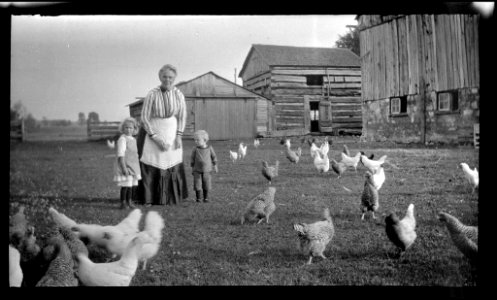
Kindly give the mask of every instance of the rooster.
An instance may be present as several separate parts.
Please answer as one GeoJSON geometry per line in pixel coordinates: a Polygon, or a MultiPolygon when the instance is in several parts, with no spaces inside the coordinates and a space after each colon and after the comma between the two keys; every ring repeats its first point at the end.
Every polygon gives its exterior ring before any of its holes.
{"type": "Polygon", "coordinates": [[[290,139],[286,139],[284,143],[284,144],[286,148],[286,156],[290,162],[297,164],[301,155],[301,147],[298,148],[297,151],[295,151],[291,150],[291,146],[290,139]]]}
{"type": "Polygon", "coordinates": [[[230,155],[230,159],[231,159],[234,164],[235,162],[238,158],[238,153],[233,151],[229,150],[230,155]]]}
{"type": "Polygon", "coordinates": [[[12,287],[21,287],[21,286],[23,279],[23,272],[20,265],[20,254],[18,250],[11,245],[9,243],[9,286],[12,287]]]}
{"type": "Polygon", "coordinates": [[[86,238],[97,245],[105,248],[115,256],[121,255],[126,247],[126,245],[129,241],[129,236],[133,235],[139,232],[139,223],[142,213],[140,209],[134,209],[125,219],[115,226],[108,225],[104,226],[96,224],[85,224],[81,223],[71,228],[76,233],[79,238],[86,238]]]}
{"type": "Polygon", "coordinates": [[[340,179],[341,175],[346,171],[347,167],[341,160],[341,162],[337,162],[335,159],[331,159],[331,166],[333,170],[339,176],[336,178],[340,179]]]}
{"type": "Polygon", "coordinates": [[[270,166],[267,161],[262,161],[262,166],[263,166],[261,171],[263,176],[269,181],[269,184],[272,184],[271,183],[274,178],[278,176],[279,162],[277,159],[274,166],[270,166]]]}
{"type": "Polygon", "coordinates": [[[293,224],[294,231],[297,231],[299,240],[298,246],[300,251],[302,251],[304,255],[309,256],[308,265],[312,263],[313,257],[321,256],[325,260],[324,252],[327,246],[333,238],[335,233],[333,224],[330,213],[328,208],[325,208],[323,214],[324,220],[318,221],[310,224],[302,223],[293,224]]]}
{"type": "Polygon", "coordinates": [[[246,157],[247,151],[247,147],[242,141],[239,145],[238,152],[238,156],[240,159],[244,159],[245,155],[246,157]]]}
{"type": "Polygon", "coordinates": [[[321,173],[325,173],[329,171],[330,167],[330,161],[328,155],[320,152],[319,150],[314,157],[314,162],[313,160],[314,165],[319,172],[321,173]]]}
{"type": "Polygon", "coordinates": [[[474,226],[469,226],[465,225],[455,217],[449,214],[441,211],[438,215],[439,220],[445,224],[448,230],[452,240],[454,244],[459,250],[462,253],[468,258],[472,260],[476,259],[478,252],[478,227],[474,226]]]}
{"type": "Polygon", "coordinates": [[[254,144],[254,148],[258,148],[260,145],[260,140],[258,139],[254,139],[253,146],[254,144]]]}
{"type": "Polygon", "coordinates": [[[253,221],[258,220],[257,225],[265,218],[267,223],[269,223],[269,216],[275,211],[276,207],[274,202],[274,198],[276,190],[276,187],[268,187],[264,192],[256,196],[250,200],[241,218],[241,224],[243,224],[247,221],[253,221]]]}
{"type": "Polygon", "coordinates": [[[373,180],[375,188],[379,191],[386,179],[385,174],[383,167],[380,166],[377,170],[376,173],[373,174],[373,180]]]}
{"type": "Polygon", "coordinates": [[[360,160],[363,165],[372,173],[374,174],[379,167],[386,161],[387,155],[384,155],[377,160],[372,160],[370,159],[366,156],[362,154],[360,157],[360,160]]]}
{"type": "Polygon", "coordinates": [[[107,139],[107,146],[111,149],[115,149],[115,141],[112,141],[107,139]]]}
{"type": "Polygon", "coordinates": [[[372,214],[374,220],[375,218],[374,212],[378,210],[379,206],[379,199],[378,190],[375,188],[373,180],[373,175],[371,172],[367,171],[365,175],[366,181],[365,179],[364,189],[361,198],[361,209],[362,213],[361,220],[363,220],[366,212],[371,210],[372,214]]]}
{"type": "Polygon", "coordinates": [[[116,261],[105,263],[94,263],[85,255],[81,253],[77,255],[78,265],[78,276],[82,284],[86,286],[129,286],[129,285],[135,274],[139,263],[140,253],[146,243],[153,243],[153,239],[151,237],[143,235],[137,235],[128,243],[124,252],[120,259],[116,261]]]}
{"type": "Polygon", "coordinates": [[[408,207],[405,217],[403,219],[399,220],[398,216],[393,212],[388,215],[385,219],[386,228],[386,232],[387,236],[392,243],[396,246],[399,251],[399,255],[402,255],[408,248],[412,246],[417,236],[415,231],[416,225],[416,220],[414,214],[414,204],[411,203],[408,207]]]}
{"type": "Polygon", "coordinates": [[[146,241],[150,237],[150,242],[145,242],[139,251],[138,250],[138,255],[139,261],[143,261],[143,265],[142,270],[146,270],[147,260],[155,256],[158,252],[159,248],[161,244],[162,236],[162,231],[165,225],[163,219],[158,212],[154,211],[149,211],[145,218],[145,227],[143,231],[139,232],[136,236],[143,236],[148,237],[143,239],[146,241]]]}
{"type": "Polygon", "coordinates": [[[472,193],[474,193],[479,184],[479,175],[478,171],[476,167],[472,170],[470,168],[467,163],[460,163],[460,167],[463,171],[465,177],[468,181],[472,188],[472,193]]]}

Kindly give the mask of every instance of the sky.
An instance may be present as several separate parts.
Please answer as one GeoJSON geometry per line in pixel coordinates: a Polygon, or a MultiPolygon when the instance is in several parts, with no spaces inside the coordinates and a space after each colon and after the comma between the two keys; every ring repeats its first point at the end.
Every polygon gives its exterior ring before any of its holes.
{"type": "Polygon", "coordinates": [[[346,25],[358,25],[354,15],[192,15],[170,16],[74,15],[58,16],[18,15],[12,17],[11,46],[11,105],[19,101],[34,118],[77,120],[79,113],[98,112],[101,121],[119,121],[128,116],[129,112],[127,105],[146,95],[149,90],[159,85],[158,71],[164,64],[171,64],[177,67],[178,73],[175,83],[189,80],[211,71],[226,79],[234,82],[236,68],[236,83],[242,85],[242,79],[237,77],[252,44],[262,44],[313,47],[334,47],[336,40],[350,30],[346,25]]]}

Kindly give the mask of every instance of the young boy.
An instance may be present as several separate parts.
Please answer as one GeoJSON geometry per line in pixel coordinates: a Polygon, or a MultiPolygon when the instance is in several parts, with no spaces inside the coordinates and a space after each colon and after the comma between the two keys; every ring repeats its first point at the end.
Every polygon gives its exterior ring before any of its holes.
{"type": "Polygon", "coordinates": [[[194,188],[196,195],[196,202],[201,202],[201,193],[203,189],[203,201],[209,203],[208,194],[211,189],[211,174],[213,168],[217,174],[218,170],[217,163],[217,158],[213,148],[207,145],[209,138],[208,133],[204,130],[199,130],[194,133],[194,140],[196,144],[192,151],[191,158],[191,165],[194,178],[194,188]]]}

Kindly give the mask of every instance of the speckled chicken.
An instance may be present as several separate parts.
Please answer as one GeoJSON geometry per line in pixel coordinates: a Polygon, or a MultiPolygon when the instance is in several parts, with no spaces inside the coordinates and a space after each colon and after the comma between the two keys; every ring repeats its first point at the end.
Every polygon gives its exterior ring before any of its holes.
{"type": "Polygon", "coordinates": [[[275,187],[268,187],[264,192],[256,196],[249,201],[241,218],[241,224],[243,224],[247,221],[251,222],[256,220],[258,225],[263,219],[266,219],[266,223],[269,223],[269,218],[271,214],[275,211],[276,207],[274,200],[276,189],[275,187]]]}
{"type": "Polygon", "coordinates": [[[325,260],[324,252],[334,236],[335,232],[331,216],[328,208],[325,208],[323,214],[324,220],[318,221],[310,224],[302,223],[293,224],[294,231],[297,231],[299,240],[298,243],[298,248],[304,255],[309,257],[307,264],[311,264],[313,257],[321,257],[325,260]]]}
{"type": "Polygon", "coordinates": [[[11,245],[9,243],[9,286],[12,287],[21,287],[21,286],[23,279],[23,272],[20,265],[20,254],[18,250],[11,245]]]}
{"type": "Polygon", "coordinates": [[[295,151],[291,150],[291,146],[290,139],[286,139],[284,143],[286,149],[285,153],[288,160],[293,163],[297,164],[299,161],[301,154],[301,147],[300,147],[295,151]]]}
{"type": "Polygon", "coordinates": [[[269,182],[269,184],[271,184],[273,179],[278,176],[279,165],[279,161],[277,160],[273,166],[270,166],[267,161],[262,161],[262,171],[261,169],[262,174],[269,182]]]}
{"type": "Polygon", "coordinates": [[[63,286],[78,286],[78,281],[75,276],[74,267],[74,263],[71,252],[68,246],[65,242],[63,238],[60,238],[50,241],[54,243],[55,251],[55,258],[51,261],[46,273],[35,286],[50,286],[54,287],[63,286]]]}
{"type": "Polygon", "coordinates": [[[474,193],[479,184],[479,173],[476,167],[472,170],[468,165],[467,163],[460,163],[460,166],[463,171],[465,177],[471,186],[472,188],[472,193],[474,193]]]}
{"type": "Polygon", "coordinates": [[[408,206],[406,214],[403,219],[399,220],[398,216],[392,211],[385,219],[386,228],[386,232],[387,236],[392,243],[396,246],[400,254],[404,253],[408,248],[412,246],[417,236],[415,229],[416,229],[416,220],[414,214],[414,204],[412,203],[408,206]]]}
{"type": "Polygon", "coordinates": [[[439,220],[445,224],[449,232],[451,238],[455,246],[468,258],[472,260],[476,259],[478,252],[478,226],[469,226],[465,225],[455,217],[449,214],[441,211],[438,215],[439,220]]]}
{"type": "Polygon", "coordinates": [[[338,176],[337,178],[339,179],[344,172],[346,171],[347,167],[343,162],[338,162],[334,159],[330,159],[331,167],[333,170],[338,176]]]}
{"type": "Polygon", "coordinates": [[[361,198],[361,211],[362,213],[361,220],[363,220],[366,212],[368,211],[372,212],[373,219],[377,219],[374,214],[379,208],[379,197],[378,190],[375,188],[373,180],[373,175],[371,172],[367,171],[365,175],[365,180],[364,189],[361,198]]]}
{"type": "Polygon", "coordinates": [[[143,235],[137,235],[129,242],[124,253],[119,260],[106,263],[94,263],[84,254],[80,253],[77,257],[79,265],[78,270],[78,277],[81,283],[86,286],[129,286],[137,270],[139,261],[139,252],[145,243],[149,243],[153,241],[150,237],[143,235]]]}

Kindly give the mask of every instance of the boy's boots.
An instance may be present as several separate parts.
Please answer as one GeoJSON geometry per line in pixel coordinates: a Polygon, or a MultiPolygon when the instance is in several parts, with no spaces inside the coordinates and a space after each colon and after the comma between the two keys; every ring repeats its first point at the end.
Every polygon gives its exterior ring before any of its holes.
{"type": "Polygon", "coordinates": [[[126,204],[126,200],[127,188],[125,187],[121,187],[120,196],[121,203],[120,208],[121,209],[125,209],[127,205],[126,204]]]}
{"type": "Polygon", "coordinates": [[[135,208],[135,205],[133,204],[132,197],[132,187],[128,187],[127,189],[126,198],[126,202],[128,207],[131,208],[135,208]]]}

